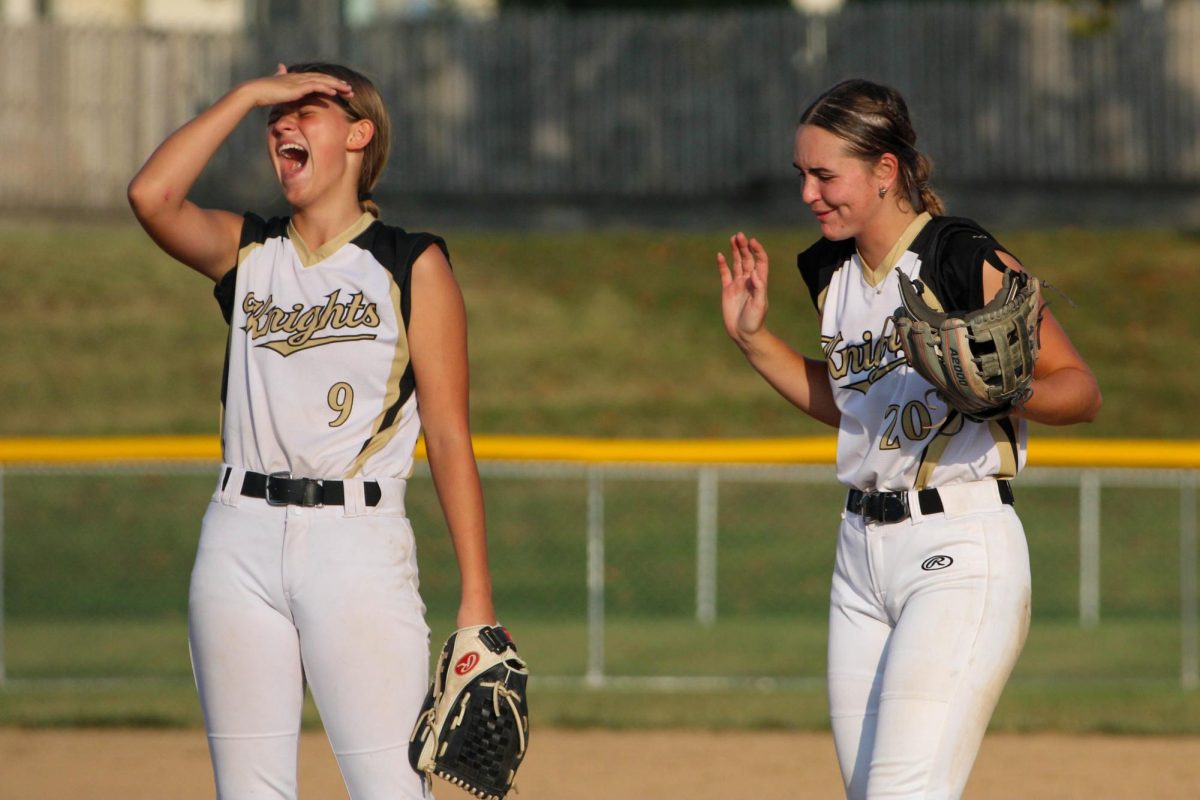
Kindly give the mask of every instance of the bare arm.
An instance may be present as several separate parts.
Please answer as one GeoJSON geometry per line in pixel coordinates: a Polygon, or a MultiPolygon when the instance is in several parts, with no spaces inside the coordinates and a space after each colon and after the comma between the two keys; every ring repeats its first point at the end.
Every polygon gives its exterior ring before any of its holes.
{"type": "MultiPolygon", "coordinates": [[[[1047,308],[1043,314],[1040,330],[1040,349],[1034,372],[1031,398],[1016,412],[1017,416],[1048,425],[1063,425],[1093,421],[1100,411],[1102,399],[1097,380],[1051,312],[1047,308]]],[[[995,296],[1001,286],[1003,273],[984,263],[983,268],[983,287],[985,302],[995,296]]],[[[997,255],[1008,268],[1020,270],[1021,266],[1014,258],[999,251],[997,255]]]]}
{"type": "Polygon", "coordinates": [[[726,261],[724,254],[717,254],[717,260],[722,286],[722,310],[726,330],[754,368],[782,396],[820,422],[836,427],[840,424],[840,412],[836,406],[824,361],[802,356],[764,327],[768,307],[767,292],[769,261],[767,254],[758,241],[739,233],[731,238],[732,264],[726,261]]]}
{"type": "Polygon", "coordinates": [[[482,492],[469,429],[469,391],[465,309],[460,290],[440,248],[432,244],[414,264],[412,278],[413,308],[408,331],[411,354],[416,380],[426,448],[433,479],[454,547],[459,568],[462,594],[456,625],[495,624],[482,492]]]}
{"type": "Polygon", "coordinates": [[[242,217],[227,211],[201,208],[187,199],[187,195],[219,146],[253,108],[289,102],[314,93],[334,95],[349,90],[346,85],[330,76],[314,73],[288,74],[281,64],[275,75],[240,84],[203,112],[172,134],[156,149],[129,185],[128,198],[135,215],[150,236],[164,251],[184,264],[217,281],[234,265],[241,231],[242,217]]]}

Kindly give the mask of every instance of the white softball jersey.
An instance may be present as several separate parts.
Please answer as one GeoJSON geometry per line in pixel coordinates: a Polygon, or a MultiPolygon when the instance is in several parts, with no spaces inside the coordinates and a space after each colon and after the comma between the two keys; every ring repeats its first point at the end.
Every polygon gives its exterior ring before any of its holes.
{"type": "Polygon", "coordinates": [[[1010,419],[982,423],[966,420],[940,400],[929,383],[908,368],[891,316],[901,304],[897,272],[922,281],[926,302],[949,313],[983,306],[982,270],[985,261],[998,266],[999,243],[969,219],[921,215],[912,222],[880,265],[867,266],[851,241],[820,241],[799,256],[799,267],[819,313],[821,341],[836,402],[841,412],[837,457],[838,479],[858,491],[906,492],[909,499],[904,515],[892,520],[873,519],[846,508],[842,513],[831,593],[827,671],[831,726],[848,799],[956,800],[963,792],[994,706],[1023,646],[1029,622],[1030,574],[1024,530],[1009,500],[1003,499],[996,479],[1013,477],[1025,462],[1025,423],[1010,419]],[[938,510],[927,512],[912,490],[937,489],[938,510]]]}
{"type": "Polygon", "coordinates": [[[1013,477],[1024,466],[1026,440],[1025,421],[1008,418],[984,423],[966,420],[936,396],[932,386],[907,365],[891,314],[901,305],[897,270],[924,283],[926,302],[944,311],[976,309],[983,306],[981,268],[985,259],[1000,268],[994,253],[1003,249],[992,236],[967,218],[931,217],[927,212],[914,220],[882,263],[873,270],[864,264],[852,240],[837,242],[822,239],[798,256],[798,266],[820,315],[821,344],[841,419],[837,450],[838,480],[859,490],[894,491],[929,488],[984,479],[1013,477]]]}
{"type": "Polygon", "coordinates": [[[431,244],[445,249],[442,239],[387,226],[365,213],[342,234],[315,251],[308,248],[287,219],[266,219],[246,214],[237,264],[217,285],[214,292],[230,328],[223,385],[222,470],[203,522],[189,589],[189,646],[208,738],[218,800],[249,798],[296,800],[298,739],[306,685],[311,692],[352,800],[427,800],[429,793],[407,761],[408,739],[428,686],[429,632],[419,588],[415,538],[405,510],[405,488],[420,427],[415,380],[407,342],[412,266],[431,244]],[[282,473],[301,478],[342,481],[338,501],[281,505],[247,489],[250,473],[282,473]],[[368,483],[378,490],[369,500],[368,483]]]}
{"type": "Polygon", "coordinates": [[[309,249],[286,218],[264,219],[246,214],[237,264],[214,289],[230,330],[222,392],[222,449],[225,463],[266,474],[287,472],[295,476],[328,479],[410,476],[420,423],[406,331],[410,309],[411,266],[431,243],[448,252],[442,238],[386,226],[365,212],[350,228],[315,251],[309,249]]]}

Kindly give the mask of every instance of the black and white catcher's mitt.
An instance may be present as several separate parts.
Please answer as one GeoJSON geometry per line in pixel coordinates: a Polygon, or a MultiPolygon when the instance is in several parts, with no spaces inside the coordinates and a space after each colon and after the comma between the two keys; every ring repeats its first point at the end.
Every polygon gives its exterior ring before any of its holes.
{"type": "Polygon", "coordinates": [[[895,311],[893,317],[906,358],[911,368],[934,386],[945,401],[969,419],[983,421],[1003,417],[1030,398],[1034,367],[1039,353],[1039,330],[1043,307],[1040,280],[1023,272],[1009,270],[1004,273],[1002,288],[996,297],[979,310],[959,315],[938,312],[922,299],[923,286],[897,270],[903,305],[895,311]]]}
{"type": "Polygon", "coordinates": [[[428,783],[434,774],[485,800],[502,800],[510,789],[528,744],[527,669],[506,629],[498,625],[463,627],[450,636],[442,649],[430,689],[409,741],[409,761],[428,783]]]}

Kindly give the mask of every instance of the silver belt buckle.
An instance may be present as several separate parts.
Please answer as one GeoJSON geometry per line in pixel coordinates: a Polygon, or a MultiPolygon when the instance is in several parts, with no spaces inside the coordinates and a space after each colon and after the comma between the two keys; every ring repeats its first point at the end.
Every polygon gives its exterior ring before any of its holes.
{"type": "Polygon", "coordinates": [[[290,471],[273,472],[268,475],[266,481],[264,489],[265,500],[269,506],[285,506],[289,504],[286,499],[281,501],[273,499],[272,485],[274,481],[279,480],[291,481],[292,477],[290,471]]]}

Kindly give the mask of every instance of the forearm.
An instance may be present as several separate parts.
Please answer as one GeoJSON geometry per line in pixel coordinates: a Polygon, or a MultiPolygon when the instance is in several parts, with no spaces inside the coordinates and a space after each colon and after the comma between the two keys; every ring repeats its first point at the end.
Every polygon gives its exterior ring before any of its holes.
{"type": "Polygon", "coordinates": [[[1026,419],[1048,425],[1065,425],[1093,421],[1098,414],[1102,403],[1101,394],[1094,375],[1088,370],[1074,367],[1067,367],[1036,378],[1032,385],[1032,396],[1019,408],[1018,415],[1026,419]]]}
{"type": "Polygon", "coordinates": [[[157,148],[134,178],[129,187],[129,199],[138,218],[145,219],[165,210],[178,209],[186,199],[188,193],[217,150],[242,120],[256,105],[249,91],[242,85],[231,90],[212,106],[173,133],[157,148]]]}
{"type": "Polygon", "coordinates": [[[484,507],[481,485],[468,431],[433,433],[426,431],[425,440],[430,469],[455,552],[460,575],[462,600],[460,610],[459,625],[476,624],[492,624],[495,620],[488,555],[484,507]]]}
{"type": "Polygon", "coordinates": [[[744,339],[735,341],[751,365],[779,394],[815,419],[833,427],[840,425],[840,413],[835,404],[824,361],[806,357],[797,352],[764,327],[751,339],[744,339]]]}

